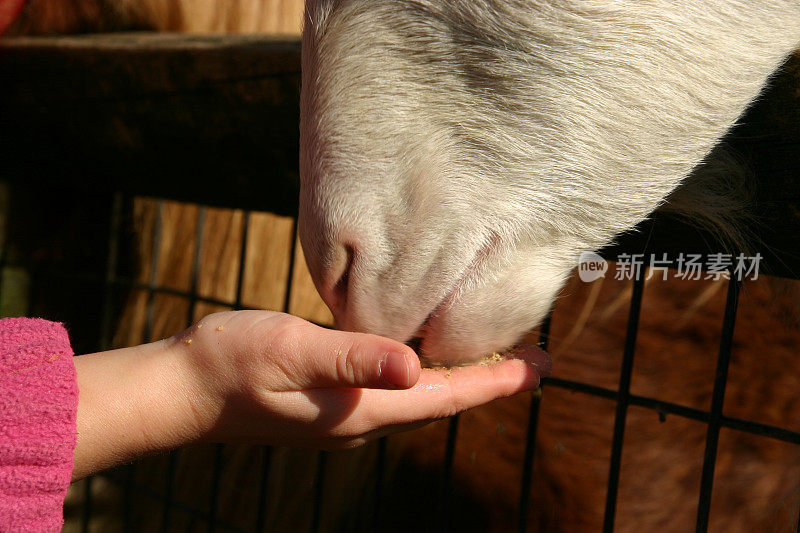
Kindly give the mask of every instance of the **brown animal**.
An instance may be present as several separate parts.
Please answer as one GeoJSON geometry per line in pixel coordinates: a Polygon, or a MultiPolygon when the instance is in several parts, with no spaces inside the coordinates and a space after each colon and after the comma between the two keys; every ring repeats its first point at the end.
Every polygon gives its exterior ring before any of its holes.
{"type": "MultiPolygon", "coordinates": [[[[535,531],[598,531],[602,520],[615,403],[549,386],[543,392],[529,526],[535,531]]],[[[632,391],[705,410],[709,406],[724,297],[721,283],[652,280],[646,285],[632,391]]],[[[623,456],[617,523],[617,531],[687,531],[694,523],[706,425],[669,415],[663,423],[653,411],[630,408],[623,456]]],[[[776,282],[764,279],[744,285],[725,407],[726,414],[799,430],[798,375],[793,372],[800,335],[773,311],[797,309],[791,293],[774,289],[776,282]]],[[[299,31],[300,2],[230,2],[191,2],[72,0],[31,0],[14,33],[42,33],[146,28],[173,31],[299,31]]],[[[515,523],[529,396],[499,401],[461,416],[454,468],[453,526],[507,532],[515,523]]],[[[784,531],[795,527],[800,499],[799,448],[784,443],[723,429],[711,513],[711,531],[784,531]]],[[[586,285],[573,279],[557,302],[551,339],[555,375],[614,389],[618,380],[629,285],[609,279],[586,285]]],[[[222,455],[225,467],[219,486],[219,517],[243,529],[253,528],[259,507],[267,510],[265,523],[271,531],[309,526],[316,453],[279,449],[273,453],[266,501],[257,501],[262,452],[255,447],[226,447],[222,455]]],[[[294,221],[264,213],[250,216],[242,295],[244,306],[283,309],[287,277],[294,280],[288,311],[327,324],[331,317],[315,295],[297,248],[294,271],[289,273],[294,221]]],[[[436,423],[417,432],[388,439],[389,469],[380,523],[384,529],[433,528],[440,523],[434,503],[442,461],[446,423],[436,423]]],[[[131,207],[138,246],[138,281],[187,292],[192,286],[192,265],[198,206],[139,199],[131,207]],[[160,216],[160,249],[154,250],[151,242],[160,216]],[[153,272],[153,254],[159,255],[153,272]]],[[[375,446],[328,456],[323,528],[369,528],[374,474],[362,467],[375,459],[375,446]]],[[[199,296],[232,303],[236,298],[243,212],[211,209],[206,215],[197,285],[199,296]]],[[[150,339],[174,334],[187,323],[221,307],[200,301],[189,318],[190,299],[180,296],[135,289],[129,295],[114,344],[127,345],[150,340],[143,336],[150,301],[153,309],[150,339]]],[[[214,447],[200,447],[177,454],[173,497],[182,504],[208,510],[214,447]]],[[[118,522],[119,485],[95,481],[95,525],[102,529],[118,522]]],[[[133,503],[133,526],[148,531],[163,522],[162,502],[140,495],[133,503]]],[[[141,462],[133,478],[135,483],[162,492],[168,460],[161,457],[141,462]]],[[[189,514],[176,510],[170,519],[178,530],[199,525],[189,514]]],[[[67,504],[74,525],[81,491],[75,490],[67,504]]]]}
{"type": "MultiPolygon", "coordinates": [[[[615,406],[613,401],[545,386],[541,407],[534,471],[534,486],[529,524],[534,531],[599,531],[602,525],[615,406]]],[[[725,282],[652,279],[645,286],[631,393],[709,410],[725,296],[725,282]]],[[[706,431],[705,424],[670,415],[662,422],[653,410],[631,407],[627,418],[615,531],[692,531],[696,515],[706,431]]],[[[796,430],[800,429],[800,400],[795,393],[800,377],[792,371],[800,340],[797,327],[772,312],[777,301],[790,306],[795,300],[784,291],[785,282],[763,278],[743,285],[724,411],[727,415],[796,430]]],[[[488,530],[507,531],[515,526],[528,399],[519,397],[500,401],[462,416],[454,469],[457,499],[453,520],[457,525],[484,524],[488,530]]],[[[721,435],[710,518],[710,531],[793,531],[800,506],[800,477],[793,467],[800,458],[800,447],[723,428],[721,435]]],[[[618,383],[631,283],[609,280],[585,284],[573,278],[559,300],[554,313],[551,346],[555,376],[616,390],[618,383]],[[594,310],[578,333],[574,321],[595,297],[594,310]]],[[[403,438],[409,442],[403,460],[418,467],[400,469],[398,486],[412,487],[422,471],[439,467],[445,429],[440,423],[403,438]],[[437,443],[437,454],[430,454],[431,443],[437,443]]],[[[402,497],[399,489],[387,501],[402,497]]]]}

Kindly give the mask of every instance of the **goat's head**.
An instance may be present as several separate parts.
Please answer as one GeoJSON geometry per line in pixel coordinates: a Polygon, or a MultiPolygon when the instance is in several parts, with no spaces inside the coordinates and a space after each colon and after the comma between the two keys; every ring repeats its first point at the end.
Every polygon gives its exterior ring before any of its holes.
{"type": "Polygon", "coordinates": [[[673,112],[686,96],[670,89],[676,82],[665,73],[665,92],[652,95],[641,89],[643,68],[662,68],[680,80],[687,75],[677,57],[675,66],[646,57],[658,36],[610,31],[638,24],[637,13],[599,16],[533,11],[530,2],[349,0],[308,1],[303,44],[303,89],[301,109],[301,236],[312,277],[341,327],[375,333],[405,341],[420,336],[422,355],[438,363],[466,362],[512,343],[544,317],[582,251],[599,248],[650,213],[711,146],[725,125],[697,126],[673,112]],[[667,115],[686,136],[665,140],[663,123],[667,115]],[[598,20],[610,28],[600,46],[591,36],[603,29],[598,20]]]}

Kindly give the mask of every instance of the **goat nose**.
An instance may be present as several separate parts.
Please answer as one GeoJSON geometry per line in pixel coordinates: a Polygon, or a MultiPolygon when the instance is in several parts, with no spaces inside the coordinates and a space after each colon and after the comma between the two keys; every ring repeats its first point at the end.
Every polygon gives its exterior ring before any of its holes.
{"type": "Polygon", "coordinates": [[[337,323],[340,327],[344,327],[344,318],[347,307],[348,290],[350,282],[355,251],[354,247],[348,244],[341,244],[336,247],[333,257],[321,294],[322,298],[331,310],[337,323]]]}

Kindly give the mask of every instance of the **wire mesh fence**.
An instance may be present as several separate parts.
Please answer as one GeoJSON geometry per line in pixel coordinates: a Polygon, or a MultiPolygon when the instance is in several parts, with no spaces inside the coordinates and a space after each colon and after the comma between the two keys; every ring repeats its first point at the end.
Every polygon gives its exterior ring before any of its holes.
{"type": "MultiPolygon", "coordinates": [[[[560,378],[544,378],[541,390],[532,395],[528,414],[524,458],[519,465],[520,477],[517,522],[518,531],[530,531],[529,514],[540,402],[550,389],[558,388],[611,400],[616,406],[608,474],[603,531],[614,531],[622,456],[626,432],[626,416],[631,405],[651,410],[660,417],[677,416],[700,422],[707,426],[696,520],[696,531],[706,531],[708,527],[720,430],[726,428],[796,445],[800,444],[800,433],[786,428],[725,415],[723,407],[741,281],[733,277],[728,282],[711,406],[705,410],[631,393],[631,383],[642,299],[645,288],[645,272],[639,269],[632,282],[627,328],[617,389],[560,378]]],[[[27,311],[32,314],[43,309],[37,301],[37,284],[48,287],[61,283],[94,284],[102,302],[101,325],[94,340],[94,350],[111,349],[121,300],[132,290],[144,291],[146,298],[141,339],[152,339],[157,313],[156,298],[160,295],[181,298],[186,304],[182,325],[187,327],[198,318],[198,305],[206,304],[228,309],[245,309],[244,283],[251,212],[243,212],[237,241],[239,258],[233,299],[227,300],[199,294],[198,277],[204,252],[202,237],[207,224],[207,207],[197,206],[194,223],[195,245],[190,251],[190,281],[185,290],[159,284],[157,273],[161,257],[163,200],[158,200],[151,234],[149,274],[144,282],[120,271],[126,219],[132,199],[116,192],[109,207],[105,264],[92,274],[69,270],[32,268],[31,296],[27,311]]],[[[216,445],[213,449],[206,505],[190,505],[175,496],[177,466],[182,452],[176,449],[167,456],[164,477],[159,487],[137,482],[137,462],[87,480],[83,484],[80,525],[83,531],[88,531],[97,508],[95,484],[101,479],[117,486],[121,491],[120,525],[124,531],[136,531],[137,498],[146,498],[161,504],[160,531],[170,531],[176,528],[176,513],[189,517],[208,531],[263,531],[268,528],[266,507],[273,449],[263,446],[255,485],[257,510],[247,527],[230,522],[220,514],[221,479],[224,469],[234,467],[226,463],[226,446],[216,445]]],[[[450,500],[455,449],[459,444],[459,420],[458,416],[450,419],[436,499],[440,531],[450,530],[452,514],[457,511],[450,500]]],[[[328,454],[320,453],[316,460],[313,487],[308,505],[310,531],[319,531],[323,523],[328,454]]],[[[373,529],[379,529],[383,519],[387,438],[378,443],[373,465],[377,473],[372,490],[376,502],[368,522],[373,529]]],[[[560,320],[557,312],[540,327],[540,346],[547,349],[551,322],[560,320]]],[[[4,272],[14,263],[26,265],[26,257],[9,257],[7,245],[0,264],[4,272]]],[[[293,275],[288,275],[282,311],[289,312],[293,275]]],[[[295,269],[296,238],[292,237],[290,273],[295,269]]],[[[10,290],[5,282],[0,291],[10,290]]]]}
{"type": "MultiPolygon", "coordinates": [[[[252,279],[265,257],[250,259],[252,241],[271,238],[269,231],[253,230],[264,209],[293,217],[296,210],[300,43],[230,36],[194,46],[191,37],[137,35],[140,46],[119,46],[115,35],[72,38],[68,54],[59,38],[5,43],[0,69],[9,82],[0,86],[5,106],[0,121],[13,135],[0,144],[5,165],[0,180],[0,299],[3,314],[38,315],[67,322],[77,354],[146,341],[185,326],[213,310],[263,307],[296,313],[298,253],[294,218],[284,221],[289,237],[281,241],[281,273],[267,304],[251,299],[252,279]],[[164,241],[168,199],[193,203],[178,223],[190,228],[179,241],[164,241]],[[207,231],[218,223],[212,204],[238,209],[227,233],[209,245],[207,231]],[[151,200],[152,214],[133,236],[135,192],[165,199],[151,200]],[[224,290],[209,290],[208,267],[220,263],[223,246],[227,253],[224,290]],[[161,274],[168,252],[181,271],[181,282],[167,282],[161,274]],[[137,256],[145,259],[140,273],[133,269],[137,256]],[[118,336],[119,324],[125,322],[128,335],[118,336]]],[[[632,438],[631,419],[641,409],[663,421],[672,416],[701,425],[704,433],[692,519],[697,531],[707,531],[712,517],[720,450],[726,431],[794,446],[800,444],[796,421],[729,414],[725,401],[741,285],[735,278],[728,282],[721,323],[708,405],[642,393],[635,381],[635,355],[641,357],[642,302],[650,290],[641,270],[613,303],[628,307],[627,325],[619,351],[619,373],[611,383],[557,376],[544,379],[540,391],[531,395],[525,418],[513,505],[517,531],[536,530],[530,513],[548,502],[537,501],[535,484],[541,473],[543,402],[565,390],[612,404],[601,528],[609,532],[619,525],[625,479],[621,475],[632,438]]],[[[102,530],[95,521],[111,505],[103,494],[115,493],[112,529],[135,531],[199,529],[226,531],[276,531],[274,492],[283,451],[267,447],[252,451],[243,465],[226,445],[203,449],[203,472],[192,462],[187,469],[184,450],[170,452],[159,463],[137,462],[99,475],[78,484],[69,526],[85,531],[102,530]],[[247,491],[232,491],[224,475],[233,470],[247,471],[247,491]],[[248,512],[233,511],[230,493],[249,502],[248,512]],[[191,501],[180,493],[187,479],[199,492],[191,501]],[[159,509],[149,522],[141,514],[159,509]]],[[[798,195],[797,162],[797,55],[726,141],[747,159],[764,184],[755,194],[773,272],[796,278],[800,273],[796,212],[790,201],[798,195]]],[[[435,528],[446,531],[465,510],[456,497],[457,455],[468,443],[464,416],[448,420],[441,454],[426,504],[435,509],[435,528]]],[[[338,479],[334,455],[320,453],[302,465],[312,481],[297,492],[303,529],[326,530],[326,517],[341,505],[330,485],[338,479]]],[[[369,487],[368,516],[357,524],[364,530],[384,529],[392,509],[392,438],[379,440],[368,460],[376,475],[363,483],[369,487]]],[[[643,231],[655,246],[671,238],[671,251],[698,244],[685,229],[655,225],[643,231]]],[[[540,346],[552,348],[552,329],[575,319],[557,308],[540,328],[540,346]]],[[[798,532],[798,498],[789,503],[798,532]]],[[[623,240],[620,249],[631,251],[637,245],[623,240]]]]}

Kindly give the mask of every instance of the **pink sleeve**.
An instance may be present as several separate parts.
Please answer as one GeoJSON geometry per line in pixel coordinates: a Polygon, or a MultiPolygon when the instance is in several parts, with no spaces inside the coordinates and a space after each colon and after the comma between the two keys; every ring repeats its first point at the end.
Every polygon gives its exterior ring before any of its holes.
{"type": "Polygon", "coordinates": [[[0,532],[17,532],[60,531],[63,523],[63,503],[71,478],[74,448],[76,443],[76,418],[78,398],[77,379],[67,332],[61,324],[40,319],[10,318],[0,320],[0,532]]]}

